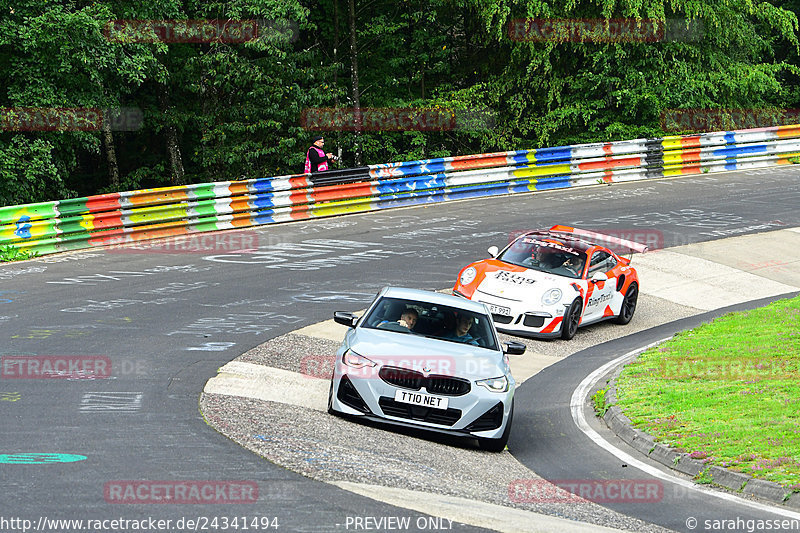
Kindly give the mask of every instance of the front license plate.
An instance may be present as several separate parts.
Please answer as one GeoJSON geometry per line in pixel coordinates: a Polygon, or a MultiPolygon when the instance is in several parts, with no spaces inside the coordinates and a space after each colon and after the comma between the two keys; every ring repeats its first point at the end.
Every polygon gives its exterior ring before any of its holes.
{"type": "Polygon", "coordinates": [[[419,406],[430,407],[436,409],[446,410],[448,406],[448,399],[410,391],[397,390],[395,396],[395,401],[419,406]]]}
{"type": "Polygon", "coordinates": [[[511,312],[510,308],[506,307],[489,304],[488,306],[492,314],[496,314],[506,316],[511,316],[511,312]]]}

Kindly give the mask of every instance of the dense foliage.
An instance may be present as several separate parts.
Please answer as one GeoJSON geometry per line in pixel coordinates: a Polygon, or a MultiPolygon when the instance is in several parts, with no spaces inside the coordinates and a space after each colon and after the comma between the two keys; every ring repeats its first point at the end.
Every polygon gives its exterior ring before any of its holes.
{"type": "Polygon", "coordinates": [[[718,0],[527,0],[321,0],[233,0],[229,1],[149,0],[137,3],[120,0],[0,0],[0,109],[0,206],[137,188],[302,173],[305,150],[315,132],[315,109],[424,109],[455,116],[444,128],[412,127],[402,131],[378,131],[374,124],[359,131],[348,125],[322,124],[329,150],[340,151],[345,166],[461,154],[663,135],[662,112],[675,108],[774,109],[800,107],[796,1],[718,0]],[[115,33],[113,21],[257,20],[258,38],[193,42],[115,33]],[[654,39],[621,38],[608,26],[591,39],[575,39],[561,26],[544,38],[519,22],[531,19],[666,21],[669,31],[654,39]],[[112,120],[95,121],[95,127],[57,129],[21,127],[14,117],[28,109],[132,109],[122,125],[112,120]]]}

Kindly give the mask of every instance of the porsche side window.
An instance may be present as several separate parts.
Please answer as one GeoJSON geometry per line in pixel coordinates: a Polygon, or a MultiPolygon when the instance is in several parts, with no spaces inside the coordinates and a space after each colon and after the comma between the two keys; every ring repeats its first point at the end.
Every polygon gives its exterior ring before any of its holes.
{"type": "Polygon", "coordinates": [[[593,254],[590,264],[589,275],[591,275],[597,272],[606,272],[615,267],[617,263],[613,256],[612,256],[606,252],[598,251],[593,254]]]}

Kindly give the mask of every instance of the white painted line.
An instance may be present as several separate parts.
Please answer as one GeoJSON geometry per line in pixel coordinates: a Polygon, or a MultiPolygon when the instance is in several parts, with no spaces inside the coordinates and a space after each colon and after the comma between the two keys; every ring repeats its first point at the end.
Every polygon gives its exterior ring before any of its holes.
{"type": "Polygon", "coordinates": [[[88,392],[83,395],[78,411],[85,413],[94,412],[135,412],[140,410],[142,404],[143,392],[88,392]]]}
{"type": "MultiPolygon", "coordinates": [[[[584,523],[567,519],[464,498],[361,483],[345,482],[333,482],[332,484],[342,489],[379,501],[451,521],[480,527],[504,533],[531,533],[546,532],[561,533],[565,531],[580,533],[607,532],[622,531],[588,523],[584,523]]],[[[441,529],[452,529],[452,524],[442,524],[441,529]]]]}
{"type": "Polygon", "coordinates": [[[327,402],[330,379],[323,379],[312,376],[257,364],[232,361],[220,368],[218,375],[208,380],[204,389],[205,393],[244,397],[308,408],[323,412],[327,410],[327,402]]]}
{"type": "Polygon", "coordinates": [[[726,501],[758,510],[783,516],[789,518],[800,519],[800,513],[748,500],[732,494],[703,488],[692,482],[664,472],[658,468],[639,460],[608,442],[598,433],[590,427],[584,415],[584,401],[595,382],[616,366],[624,363],[651,347],[657,345],[669,339],[663,339],[623,355],[605,364],[584,379],[573,392],[570,403],[572,417],[577,427],[597,445],[628,464],[654,477],[680,486],[689,490],[699,492],[706,496],[712,496],[726,501]]]}

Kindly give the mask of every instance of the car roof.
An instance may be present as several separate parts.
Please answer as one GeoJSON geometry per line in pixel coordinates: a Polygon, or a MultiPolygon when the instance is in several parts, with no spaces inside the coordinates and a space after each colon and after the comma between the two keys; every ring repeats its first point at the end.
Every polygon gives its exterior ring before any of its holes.
{"type": "Polygon", "coordinates": [[[461,308],[467,310],[477,312],[483,314],[487,313],[485,306],[481,303],[448,294],[429,291],[425,290],[399,287],[387,287],[383,289],[381,296],[412,300],[422,301],[435,304],[461,308]]]}

